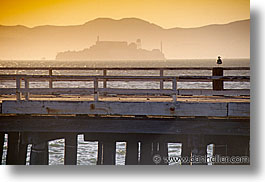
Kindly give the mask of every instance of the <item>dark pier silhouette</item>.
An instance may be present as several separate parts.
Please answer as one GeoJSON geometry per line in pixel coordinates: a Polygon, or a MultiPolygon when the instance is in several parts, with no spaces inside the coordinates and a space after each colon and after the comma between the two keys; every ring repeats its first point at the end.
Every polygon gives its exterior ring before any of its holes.
{"type": "MultiPolygon", "coordinates": [[[[224,82],[249,82],[250,76],[223,76],[223,71],[236,70],[250,70],[245,67],[229,67],[203,68],[197,67],[179,68],[49,68],[39,67],[41,68],[0,68],[0,70],[23,70],[27,71],[36,70],[46,71],[46,75],[22,74],[8,74],[0,75],[1,81],[15,81],[16,88],[0,88],[1,101],[0,128],[0,155],[3,151],[4,134],[8,134],[8,142],[6,164],[11,165],[26,165],[27,145],[32,144],[30,159],[30,165],[47,165],[49,160],[48,141],[65,138],[64,165],[77,165],[77,135],[84,134],[84,141],[98,141],[98,148],[97,165],[115,165],[116,142],[126,142],[125,165],[167,165],[168,149],[168,143],[181,143],[181,156],[185,157],[200,156],[207,156],[207,146],[213,143],[213,155],[217,155],[229,157],[249,157],[250,117],[250,89],[224,89],[224,82]],[[160,84],[159,89],[144,89],[138,88],[128,89],[109,88],[108,83],[116,81],[125,82],[135,81],[139,82],[139,87],[142,82],[156,82],[160,84]],[[152,70],[157,72],[157,76],[119,76],[109,75],[109,72],[115,70],[152,70]],[[182,70],[207,70],[212,72],[211,76],[169,76],[164,73],[169,70],[173,71],[182,70]],[[177,84],[181,82],[212,82],[212,89],[179,89],[177,84]],[[85,88],[55,87],[55,83],[60,81],[72,82],[85,81],[93,83],[92,88],[85,88]],[[102,71],[102,75],[59,75],[55,72],[59,70],[75,71],[80,70],[95,70],[102,71]],[[30,86],[32,82],[49,82],[49,88],[34,88],[30,86]],[[164,83],[171,83],[171,88],[165,88],[164,83]]],[[[205,161],[194,162],[183,161],[180,165],[207,165],[205,161]]],[[[212,164],[249,164],[249,161],[241,163],[222,163],[218,161],[212,164]]]]}

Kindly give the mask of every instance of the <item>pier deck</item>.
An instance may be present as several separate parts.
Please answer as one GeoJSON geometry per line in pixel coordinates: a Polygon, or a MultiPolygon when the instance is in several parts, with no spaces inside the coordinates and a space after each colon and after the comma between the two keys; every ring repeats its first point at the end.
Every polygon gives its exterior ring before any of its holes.
{"type": "MultiPolygon", "coordinates": [[[[8,134],[7,164],[25,164],[26,145],[32,144],[30,164],[47,164],[48,157],[47,142],[60,138],[65,138],[65,164],[76,164],[77,146],[77,134],[85,134],[86,141],[98,141],[98,164],[115,164],[115,142],[120,141],[126,141],[126,164],[158,164],[153,158],[158,155],[163,158],[168,156],[167,142],[182,142],[182,156],[207,155],[206,146],[214,143],[214,154],[229,156],[249,156],[250,106],[250,89],[224,89],[224,83],[230,83],[249,82],[250,77],[246,75],[222,76],[225,70],[246,71],[250,68],[216,68],[0,68],[5,71],[16,71],[16,73],[0,75],[0,83],[15,81],[15,88],[0,88],[0,100],[1,104],[0,121],[0,147],[3,142],[4,133],[8,134]],[[145,76],[107,75],[107,72],[115,70],[153,70],[158,71],[158,75],[145,76]],[[211,76],[178,75],[174,76],[163,74],[168,70],[207,70],[212,72],[211,76]],[[102,75],[54,75],[56,70],[95,70],[102,71],[102,75]],[[177,86],[179,82],[196,83],[211,83],[212,89],[181,89],[177,86]],[[139,87],[127,88],[112,88],[107,85],[112,82],[136,82],[139,87]],[[56,82],[65,82],[67,86],[74,82],[87,82],[88,88],[55,87],[56,82]],[[156,82],[160,87],[155,89],[151,88],[146,89],[140,88],[143,82],[156,82]],[[47,75],[26,74],[26,71],[35,71],[37,70],[47,71],[47,75]],[[48,87],[31,87],[32,82],[48,83],[48,87]],[[169,88],[165,88],[165,84],[170,84],[169,88]],[[16,74],[23,69],[23,74],[16,74]],[[140,151],[141,157],[137,158],[140,151]]],[[[159,164],[169,164],[162,160],[159,164]]],[[[182,163],[184,164],[196,164],[196,163],[182,163]]],[[[206,164],[204,161],[198,164],[206,164]]]]}

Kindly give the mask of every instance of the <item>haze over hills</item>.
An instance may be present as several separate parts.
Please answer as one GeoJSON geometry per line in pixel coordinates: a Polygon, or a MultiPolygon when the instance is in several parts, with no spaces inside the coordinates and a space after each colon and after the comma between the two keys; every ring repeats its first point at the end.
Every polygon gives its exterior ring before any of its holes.
{"type": "Polygon", "coordinates": [[[250,58],[250,20],[244,20],[222,25],[212,25],[195,28],[177,28],[165,29],[159,26],[140,19],[132,18],[125,18],[120,20],[116,20],[107,18],[98,18],[82,25],[74,26],[41,26],[30,28],[23,26],[0,26],[0,59],[40,59],[44,58],[49,59],[55,59],[58,52],[70,51],[78,51],[92,46],[99,35],[101,40],[112,41],[122,41],[133,42],[138,39],[142,39],[142,48],[150,50],[155,49],[160,49],[160,42],[163,41],[163,53],[167,59],[199,58],[216,58],[218,54],[225,58],[250,58]]]}

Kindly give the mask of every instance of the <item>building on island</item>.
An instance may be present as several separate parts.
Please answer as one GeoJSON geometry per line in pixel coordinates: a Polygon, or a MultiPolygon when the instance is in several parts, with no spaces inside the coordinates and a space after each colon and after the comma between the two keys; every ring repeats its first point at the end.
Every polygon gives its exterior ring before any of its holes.
{"type": "Polygon", "coordinates": [[[157,49],[154,49],[150,51],[148,50],[142,49],[141,43],[141,39],[137,39],[136,42],[129,43],[129,44],[125,41],[100,41],[98,36],[95,46],[94,44],[89,48],[79,51],[71,51],[61,52],[57,54],[56,59],[59,60],[165,60],[165,57],[161,50],[157,49]]]}

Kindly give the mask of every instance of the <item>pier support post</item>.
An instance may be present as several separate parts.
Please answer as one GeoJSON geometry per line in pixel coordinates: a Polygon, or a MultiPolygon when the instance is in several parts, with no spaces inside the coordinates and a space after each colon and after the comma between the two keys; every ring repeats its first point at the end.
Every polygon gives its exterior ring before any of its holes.
{"type": "Polygon", "coordinates": [[[0,133],[0,166],[2,163],[3,149],[4,141],[5,133],[0,133]]]}
{"type": "Polygon", "coordinates": [[[191,147],[189,143],[188,136],[183,136],[182,139],[183,137],[182,141],[181,156],[182,157],[186,159],[187,159],[185,163],[184,161],[180,164],[183,165],[191,165],[191,163],[187,161],[190,159],[191,155],[191,147]]]}
{"type": "Polygon", "coordinates": [[[149,140],[147,139],[145,139],[141,141],[140,150],[141,154],[140,152],[140,164],[143,165],[153,165],[155,164],[152,159],[153,158],[153,154],[152,150],[153,146],[152,147],[152,142],[149,138],[149,140]]]}
{"type": "Polygon", "coordinates": [[[19,135],[19,149],[18,160],[18,164],[21,165],[26,165],[27,150],[28,144],[23,141],[25,141],[25,137],[27,137],[24,132],[20,132],[19,135]]]}
{"type": "Polygon", "coordinates": [[[103,162],[102,158],[103,160],[103,143],[100,141],[98,141],[98,148],[97,161],[97,165],[102,165],[102,160],[103,162]]]}
{"type": "Polygon", "coordinates": [[[116,143],[115,141],[104,140],[106,141],[103,141],[103,165],[115,165],[116,143]]]}
{"type": "MultiPolygon", "coordinates": [[[[213,90],[223,90],[223,80],[213,80],[212,82],[213,86],[213,90]]],[[[215,68],[213,68],[212,71],[212,76],[223,76],[223,68],[219,67],[215,68]]]]}
{"type": "Polygon", "coordinates": [[[153,159],[154,164],[161,165],[167,165],[167,162],[165,162],[164,158],[167,158],[168,156],[168,150],[167,143],[162,141],[154,141],[153,144],[152,148],[153,150],[152,161],[153,159]],[[157,161],[155,162],[156,159],[154,157],[155,155],[159,155],[159,156],[161,160],[160,162],[157,161]]]}
{"type": "Polygon", "coordinates": [[[17,164],[20,165],[26,165],[27,150],[27,146],[29,145],[25,144],[21,144],[20,142],[19,147],[18,162],[17,164]]]}
{"type": "Polygon", "coordinates": [[[128,140],[126,144],[126,152],[125,165],[137,165],[138,163],[138,141],[136,140],[128,140]]]}
{"type": "Polygon", "coordinates": [[[66,137],[65,138],[65,146],[64,163],[66,165],[76,165],[77,163],[77,134],[73,133],[69,134],[68,133],[66,137]]]}
{"type": "MultiPolygon", "coordinates": [[[[217,145],[219,144],[214,144],[213,149],[213,155],[216,159],[217,156],[227,156],[227,145],[225,144],[221,144],[217,145]]],[[[214,164],[212,165],[226,165],[225,163],[221,163],[217,161],[212,163],[214,164]]]]}
{"type": "Polygon", "coordinates": [[[8,134],[8,144],[7,148],[8,147],[7,151],[6,164],[9,165],[14,165],[18,164],[19,145],[19,133],[17,132],[11,132],[9,133],[8,134]]]}
{"type": "Polygon", "coordinates": [[[37,144],[33,144],[31,150],[30,165],[48,165],[49,161],[48,147],[48,143],[47,141],[45,142],[39,143],[37,144]]]}
{"type": "Polygon", "coordinates": [[[159,141],[161,142],[158,143],[159,147],[159,151],[158,152],[162,159],[160,164],[163,165],[168,165],[168,163],[163,160],[164,156],[166,158],[168,158],[168,143],[166,142],[159,141]]]}
{"type": "Polygon", "coordinates": [[[8,165],[26,165],[27,146],[27,144],[22,143],[22,136],[24,134],[17,132],[10,132],[12,133],[8,133],[8,145],[6,163],[8,165]]]}
{"type": "Polygon", "coordinates": [[[191,147],[192,159],[195,161],[191,163],[193,164],[191,165],[207,165],[207,145],[204,140],[204,136],[202,135],[192,135],[188,138],[190,139],[191,147]],[[197,160],[198,158],[198,162],[197,160]]]}
{"type": "MultiPolygon", "coordinates": [[[[211,143],[213,143],[213,157],[217,158],[217,156],[227,156],[227,143],[228,137],[226,136],[220,136],[215,135],[211,136],[211,143]]],[[[223,163],[217,161],[213,161],[213,165],[225,165],[227,164],[223,163]]]]}

